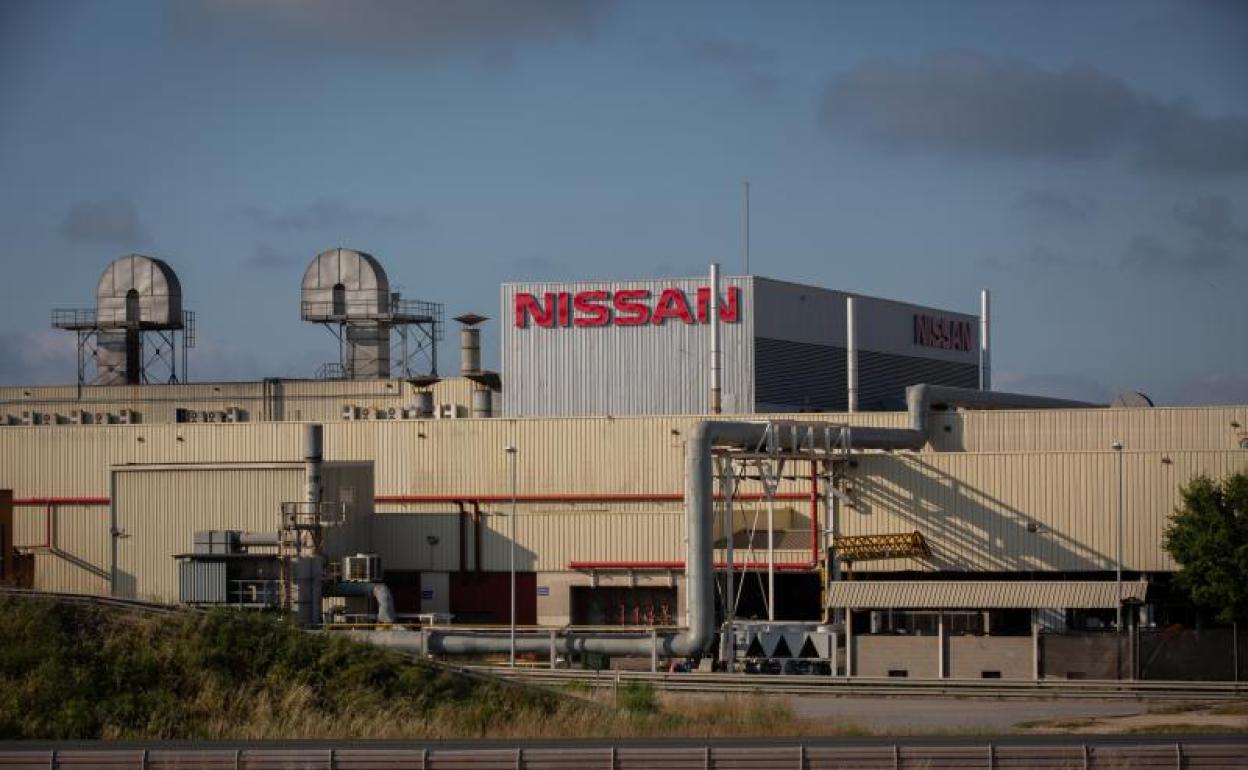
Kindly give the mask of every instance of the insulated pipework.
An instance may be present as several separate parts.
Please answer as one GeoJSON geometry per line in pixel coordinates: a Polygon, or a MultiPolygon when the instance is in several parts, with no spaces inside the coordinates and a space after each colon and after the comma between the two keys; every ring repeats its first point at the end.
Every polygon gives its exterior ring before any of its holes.
{"type": "Polygon", "coordinates": [[[856,313],[855,298],[851,296],[846,300],[847,380],[847,411],[852,412],[858,411],[858,355],[856,335],[856,313]]]}
{"type": "Polygon", "coordinates": [[[988,289],[982,289],[980,297],[981,302],[980,317],[980,377],[979,388],[983,391],[991,390],[991,361],[990,338],[990,293],[988,289]]]}
{"type": "Polygon", "coordinates": [[[720,335],[719,300],[720,293],[719,274],[719,263],[710,263],[710,297],[709,301],[710,329],[710,363],[711,367],[710,378],[710,410],[712,414],[720,414],[722,410],[721,372],[722,368],[722,355],[720,335]]]}

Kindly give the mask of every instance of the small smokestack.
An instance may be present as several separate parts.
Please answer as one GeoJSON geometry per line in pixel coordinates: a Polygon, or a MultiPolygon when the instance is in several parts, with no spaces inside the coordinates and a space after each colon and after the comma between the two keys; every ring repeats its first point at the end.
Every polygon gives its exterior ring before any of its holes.
{"type": "Polygon", "coordinates": [[[321,503],[322,491],[323,428],[321,424],[310,423],[305,426],[304,452],[305,456],[305,502],[311,504],[321,503]]]}
{"type": "Polygon", "coordinates": [[[480,334],[480,329],[476,327],[489,318],[475,313],[469,313],[457,316],[454,320],[462,324],[461,333],[461,362],[460,366],[461,374],[465,376],[477,375],[481,373],[480,334]]]}
{"type": "Polygon", "coordinates": [[[709,311],[711,328],[710,343],[710,410],[712,414],[720,414],[722,410],[721,372],[722,364],[721,357],[719,303],[719,263],[710,263],[710,296],[709,311]]]}
{"type": "Polygon", "coordinates": [[[979,386],[981,391],[991,391],[991,360],[990,337],[990,293],[988,289],[981,289],[980,330],[980,381],[979,386]]]}
{"type": "Polygon", "coordinates": [[[846,300],[847,358],[847,408],[849,412],[858,412],[858,355],[856,335],[856,315],[855,298],[851,296],[846,300]]]}

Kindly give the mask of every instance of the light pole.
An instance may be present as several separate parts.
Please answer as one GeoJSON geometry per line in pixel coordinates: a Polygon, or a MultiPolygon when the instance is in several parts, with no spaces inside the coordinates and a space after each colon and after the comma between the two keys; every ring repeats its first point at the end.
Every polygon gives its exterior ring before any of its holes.
{"type": "Polygon", "coordinates": [[[509,538],[510,542],[509,555],[510,601],[509,628],[510,632],[509,655],[509,665],[514,668],[516,659],[516,566],[515,561],[516,539],[516,492],[517,484],[516,447],[512,445],[507,445],[504,450],[507,455],[510,468],[511,498],[511,506],[509,528],[509,538]]]}
{"type": "Polygon", "coordinates": [[[1123,553],[1123,473],[1122,456],[1123,444],[1116,440],[1110,445],[1117,455],[1117,471],[1118,493],[1117,497],[1116,562],[1115,578],[1117,595],[1116,608],[1116,630],[1121,634],[1123,617],[1122,608],[1122,575],[1123,553]]]}

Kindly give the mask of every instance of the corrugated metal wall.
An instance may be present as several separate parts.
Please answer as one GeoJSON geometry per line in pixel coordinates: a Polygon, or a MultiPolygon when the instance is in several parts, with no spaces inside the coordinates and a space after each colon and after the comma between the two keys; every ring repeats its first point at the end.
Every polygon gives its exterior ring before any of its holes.
{"type": "Polygon", "coordinates": [[[1116,567],[1118,527],[1118,462],[1122,462],[1123,562],[1127,570],[1158,571],[1175,569],[1162,547],[1162,537],[1168,517],[1179,503],[1179,488],[1199,473],[1217,478],[1248,470],[1248,451],[1164,451],[1116,452],[1022,453],[951,453],[863,457],[851,474],[853,507],[842,507],[840,531],[848,535],[921,531],[932,549],[931,560],[897,560],[859,565],[859,569],[882,570],[911,569],[1004,571],[1110,571],[1116,567]]]}
{"type": "MultiPolygon", "coordinates": [[[[1127,549],[1129,569],[1168,569],[1159,547],[1164,520],[1175,504],[1178,487],[1200,470],[1220,475],[1248,468],[1248,451],[1237,448],[1248,407],[952,413],[933,417],[936,446],[976,451],[863,456],[854,477],[864,510],[845,512],[845,534],[924,530],[943,569],[1104,569],[1109,562],[1116,514],[1117,459],[1108,444],[1123,441],[1128,531],[1136,543],[1127,549]],[[1042,532],[1026,533],[1027,519],[1039,523],[1042,532]]],[[[699,417],[676,417],[456,420],[325,424],[327,461],[374,461],[377,495],[507,495],[510,489],[504,445],[518,447],[519,494],[682,493],[684,440],[699,417]]],[[[111,465],[210,462],[300,462],[303,426],[290,422],[236,425],[166,425],[8,428],[0,431],[0,488],[11,488],[18,499],[49,496],[108,496],[111,465]]],[[[679,502],[628,504],[521,504],[520,547],[535,554],[534,569],[557,570],[571,560],[678,560],[683,554],[683,526],[679,502]]],[[[450,570],[458,568],[458,521],[454,504],[381,503],[372,544],[390,568],[450,570]]],[[[58,505],[55,539],[65,558],[38,557],[40,586],[102,593],[109,564],[108,507],[58,505]]],[[[506,505],[486,505],[485,568],[506,569],[506,505]]],[[[19,545],[42,541],[44,509],[19,505],[14,515],[19,545]]],[[[907,424],[905,413],[861,413],[854,415],[785,415],[786,419],[823,419],[895,427],[907,424]]],[[[783,482],[781,492],[806,493],[805,469],[797,468],[798,479],[783,482]]],[[[805,504],[796,502],[792,528],[804,527],[805,504]]],[[[902,562],[871,565],[871,569],[914,569],[917,565],[902,562]]],[[[796,549],[781,560],[804,561],[808,553],[796,549]]]]}
{"type": "MultiPolygon", "coordinates": [[[[693,303],[698,288],[708,286],[708,279],[671,279],[650,281],[504,284],[502,288],[501,366],[504,373],[504,412],[507,416],[677,414],[706,412],[709,408],[709,361],[710,325],[669,320],[661,325],[552,328],[517,328],[514,318],[514,297],[524,291],[540,298],[546,292],[576,292],[590,290],[646,289],[652,293],[651,303],[667,288],[680,288],[693,303]]],[[[753,279],[746,277],[721,277],[721,294],[726,297],[729,286],[740,288],[740,323],[721,323],[723,410],[729,414],[753,411],[753,279]]]]}
{"type": "Polygon", "coordinates": [[[174,554],[192,551],[191,536],[196,530],[229,529],[257,532],[277,532],[281,502],[302,499],[304,475],[301,464],[284,467],[276,466],[176,469],[171,467],[119,469],[114,475],[114,506],[118,531],[115,596],[165,602],[177,602],[178,572],[174,554]]]}

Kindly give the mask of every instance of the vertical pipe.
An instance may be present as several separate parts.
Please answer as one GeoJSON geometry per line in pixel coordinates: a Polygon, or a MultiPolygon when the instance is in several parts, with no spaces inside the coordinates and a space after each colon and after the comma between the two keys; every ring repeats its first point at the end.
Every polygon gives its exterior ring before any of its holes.
{"type": "Polygon", "coordinates": [[[988,289],[982,289],[980,297],[980,363],[979,372],[980,376],[979,389],[983,391],[991,390],[991,359],[990,336],[990,293],[988,289]]]}
{"type": "Polygon", "coordinates": [[[721,414],[721,354],[719,304],[719,263],[710,263],[710,301],[709,310],[711,327],[710,332],[710,363],[711,367],[710,378],[710,410],[712,414],[721,414]]]}
{"type": "Polygon", "coordinates": [[[938,632],[937,636],[938,642],[938,678],[943,679],[947,677],[947,667],[945,643],[946,639],[945,633],[944,616],[943,612],[937,612],[937,619],[938,623],[937,628],[938,632]]]}
{"type": "Polygon", "coordinates": [[[768,530],[767,545],[768,589],[768,620],[774,622],[775,618],[775,561],[774,538],[774,485],[769,482],[767,488],[767,526],[768,530]]]}
{"type": "Polygon", "coordinates": [[[1032,653],[1032,679],[1038,681],[1040,678],[1040,654],[1039,631],[1039,610],[1034,607],[1031,611],[1032,653]]]}
{"type": "Polygon", "coordinates": [[[314,504],[321,502],[322,486],[323,438],[323,428],[321,424],[310,423],[305,426],[304,438],[305,486],[305,503],[314,504]]]}
{"type": "Polygon", "coordinates": [[[851,679],[854,675],[854,644],[852,614],[852,609],[848,607],[844,609],[845,617],[845,633],[846,651],[845,655],[846,665],[846,677],[851,679]]]}
{"type": "Polygon", "coordinates": [[[744,273],[747,277],[750,273],[750,182],[744,179],[744,206],[743,227],[744,273]]]}
{"type": "Polygon", "coordinates": [[[721,492],[725,501],[726,560],[727,564],[726,587],[726,624],[727,632],[730,636],[727,655],[730,666],[735,662],[735,633],[734,628],[736,595],[734,581],[734,521],[733,498],[735,491],[735,478],[731,459],[725,457],[720,461],[721,473],[721,492]]]}
{"type": "Polygon", "coordinates": [[[846,321],[847,359],[847,388],[848,412],[858,412],[858,361],[855,318],[856,314],[855,298],[851,296],[846,299],[847,316],[846,321]]]}
{"type": "Polygon", "coordinates": [[[510,462],[511,480],[511,510],[509,526],[509,538],[510,542],[509,555],[510,597],[509,641],[509,665],[514,668],[516,655],[516,567],[515,563],[516,541],[516,515],[517,493],[516,448],[510,445],[505,448],[510,462]]]}
{"type": "Polygon", "coordinates": [[[1112,445],[1114,453],[1118,455],[1118,500],[1117,555],[1114,559],[1113,576],[1113,581],[1116,585],[1118,597],[1115,603],[1117,608],[1116,623],[1113,628],[1118,634],[1120,640],[1122,633],[1122,442],[1115,441],[1112,445]]]}

